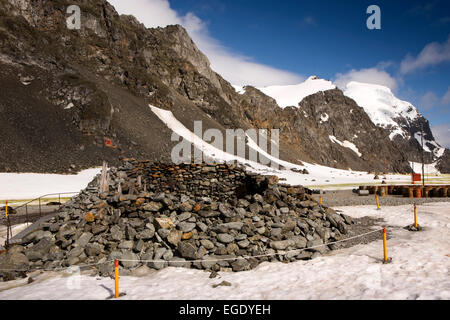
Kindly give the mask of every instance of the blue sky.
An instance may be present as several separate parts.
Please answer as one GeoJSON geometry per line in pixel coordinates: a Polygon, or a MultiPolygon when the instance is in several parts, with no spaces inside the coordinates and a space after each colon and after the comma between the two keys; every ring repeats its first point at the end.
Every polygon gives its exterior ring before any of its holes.
{"type": "Polygon", "coordinates": [[[140,9],[135,15],[149,27],[177,23],[184,25],[198,46],[210,59],[213,68],[234,84],[252,84],[257,86],[298,83],[312,74],[345,85],[346,80],[354,80],[388,85],[400,99],[411,101],[430,121],[440,144],[450,145],[450,10],[450,1],[445,0],[423,1],[351,1],[247,0],[123,0],[120,8],[117,0],[110,0],[119,12],[128,10],[139,2],[140,9]],[[369,16],[366,12],[367,7],[374,4],[381,8],[381,30],[367,30],[366,21],[369,16]]]}

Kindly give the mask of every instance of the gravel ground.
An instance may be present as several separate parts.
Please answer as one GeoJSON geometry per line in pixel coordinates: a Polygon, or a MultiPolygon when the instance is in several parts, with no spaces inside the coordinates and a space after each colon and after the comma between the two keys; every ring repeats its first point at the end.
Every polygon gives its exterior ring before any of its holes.
{"type": "MultiPolygon", "coordinates": [[[[348,232],[345,236],[345,238],[350,238],[356,236],[379,229],[381,230],[380,223],[384,221],[383,219],[376,219],[368,217],[365,217],[357,219],[353,218],[354,224],[348,226],[348,232]]],[[[334,250],[337,249],[348,248],[360,244],[366,244],[378,240],[382,239],[382,231],[376,232],[366,235],[366,236],[353,239],[335,244],[332,245],[334,250]]],[[[388,239],[390,238],[388,232],[388,239]]]]}
{"type": "MultiPolygon", "coordinates": [[[[334,191],[327,190],[325,194],[322,195],[323,199],[323,205],[330,207],[341,206],[370,205],[376,205],[375,195],[361,196],[357,194],[352,192],[352,190],[338,190],[334,191]]],[[[446,197],[440,198],[439,197],[433,198],[406,198],[402,196],[387,195],[389,196],[379,197],[380,206],[396,206],[410,204],[420,204],[432,202],[449,202],[450,198],[446,197]]],[[[319,200],[319,194],[313,195],[316,200],[319,200]]]]}

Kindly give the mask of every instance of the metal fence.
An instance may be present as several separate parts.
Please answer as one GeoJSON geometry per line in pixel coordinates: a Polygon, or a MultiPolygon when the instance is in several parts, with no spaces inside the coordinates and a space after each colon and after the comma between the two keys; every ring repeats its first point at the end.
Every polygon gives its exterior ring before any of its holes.
{"type": "Polygon", "coordinates": [[[34,222],[44,216],[57,212],[61,209],[62,205],[61,200],[62,196],[67,195],[75,195],[79,193],[79,191],[75,192],[67,192],[48,194],[39,197],[28,201],[27,202],[16,207],[10,206],[16,213],[8,216],[11,224],[13,225],[21,223],[29,223],[34,222]],[[49,198],[58,198],[57,204],[58,208],[54,210],[45,210],[43,204],[44,200],[49,198]]]}

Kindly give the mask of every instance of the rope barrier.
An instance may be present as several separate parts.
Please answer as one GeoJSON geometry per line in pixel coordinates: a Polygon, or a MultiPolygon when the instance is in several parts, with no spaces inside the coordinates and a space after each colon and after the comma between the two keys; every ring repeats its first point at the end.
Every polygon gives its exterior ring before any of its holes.
{"type": "MultiPolygon", "coordinates": [[[[77,265],[73,265],[68,267],[45,268],[41,268],[21,269],[0,269],[0,271],[10,271],[25,272],[44,271],[56,271],[63,270],[75,267],[83,268],[98,265],[110,263],[115,261],[113,260],[106,260],[108,261],[94,263],[88,264],[77,265]]],[[[60,263],[64,261],[53,261],[55,262],[59,262],[60,263]]]]}
{"type": "MultiPolygon", "coordinates": [[[[172,263],[183,263],[190,262],[188,263],[207,262],[216,262],[234,260],[257,258],[267,257],[274,256],[283,256],[294,252],[298,253],[304,251],[318,248],[335,244],[344,242],[358,238],[364,237],[364,236],[378,232],[382,231],[385,229],[383,228],[368,232],[362,234],[339,240],[332,242],[314,246],[305,248],[291,250],[279,252],[263,254],[259,255],[251,256],[243,256],[226,258],[210,259],[202,259],[179,261],[181,260],[140,260],[122,259],[106,260],[108,261],[79,265],[75,265],[67,267],[45,268],[39,268],[23,270],[17,269],[0,269],[0,271],[20,271],[24,272],[31,271],[29,272],[42,270],[45,271],[55,271],[68,269],[74,267],[78,267],[80,268],[87,267],[115,262],[116,260],[122,262],[130,262],[153,263],[157,262],[172,263]]],[[[54,261],[61,263],[64,261],[54,261]]]]}
{"type": "Polygon", "coordinates": [[[170,263],[193,262],[191,263],[200,262],[215,262],[232,260],[245,259],[265,257],[280,255],[285,255],[292,252],[299,252],[313,249],[330,245],[351,240],[353,239],[362,237],[366,235],[378,232],[383,231],[383,229],[380,229],[372,231],[363,234],[336,241],[328,243],[310,247],[299,249],[290,250],[282,252],[265,254],[252,256],[244,256],[227,258],[213,259],[202,259],[181,261],[177,260],[170,261],[166,260],[138,260],[118,259],[119,261],[124,262],[143,262],[147,263],[152,262],[166,262],[170,263]]]}

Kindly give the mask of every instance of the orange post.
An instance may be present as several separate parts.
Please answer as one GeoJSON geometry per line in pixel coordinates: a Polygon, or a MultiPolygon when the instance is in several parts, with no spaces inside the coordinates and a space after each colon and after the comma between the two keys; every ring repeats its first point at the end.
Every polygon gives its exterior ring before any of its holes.
{"type": "Polygon", "coordinates": [[[323,201],[322,200],[322,196],[320,196],[320,204],[321,206],[323,201]]]}
{"type": "Polygon", "coordinates": [[[416,228],[418,227],[417,220],[417,207],[415,203],[414,206],[414,227],[416,228]]]}
{"type": "Polygon", "coordinates": [[[387,238],[386,232],[386,228],[383,228],[383,240],[384,256],[384,262],[386,263],[388,262],[387,249],[387,242],[386,238],[387,238]]]}
{"type": "Polygon", "coordinates": [[[115,298],[119,298],[119,261],[117,260],[115,260],[115,298]]]}

